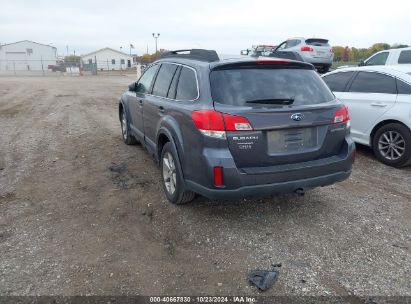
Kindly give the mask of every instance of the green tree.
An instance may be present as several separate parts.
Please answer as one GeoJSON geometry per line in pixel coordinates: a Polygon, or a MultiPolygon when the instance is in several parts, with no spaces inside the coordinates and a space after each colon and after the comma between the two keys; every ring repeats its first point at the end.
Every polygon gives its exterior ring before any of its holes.
{"type": "Polygon", "coordinates": [[[167,51],[165,49],[161,49],[155,53],[149,54],[144,54],[136,59],[143,64],[149,64],[160,58],[161,54],[167,51]]]}
{"type": "Polygon", "coordinates": [[[334,55],[334,61],[341,61],[343,56],[344,51],[344,47],[340,46],[336,46],[332,47],[332,48],[334,55]]]}

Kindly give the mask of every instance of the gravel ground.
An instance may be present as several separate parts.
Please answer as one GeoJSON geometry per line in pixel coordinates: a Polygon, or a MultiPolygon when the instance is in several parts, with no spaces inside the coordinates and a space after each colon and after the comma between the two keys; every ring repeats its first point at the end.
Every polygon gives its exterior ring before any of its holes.
{"type": "Polygon", "coordinates": [[[411,168],[398,170],[377,162],[368,148],[359,147],[353,173],[349,180],[329,187],[314,189],[302,197],[294,194],[231,202],[218,202],[199,197],[191,204],[176,207],[167,202],[160,183],[160,172],[153,159],[141,146],[127,146],[122,144],[116,104],[121,93],[132,80],[131,76],[79,77],[1,77],[0,85],[0,295],[218,295],[260,295],[260,291],[246,282],[246,275],[251,270],[269,268],[272,263],[281,263],[279,280],[263,295],[338,295],[381,296],[394,295],[411,296],[410,230],[411,168]]]}

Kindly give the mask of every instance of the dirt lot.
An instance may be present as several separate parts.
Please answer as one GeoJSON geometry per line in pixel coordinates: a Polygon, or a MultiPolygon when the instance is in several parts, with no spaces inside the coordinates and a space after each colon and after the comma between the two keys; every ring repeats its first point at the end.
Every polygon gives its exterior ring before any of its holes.
{"type": "Polygon", "coordinates": [[[0,78],[0,295],[134,295],[138,294],[207,295],[257,295],[261,293],[246,282],[246,273],[257,268],[268,268],[271,263],[281,263],[279,281],[263,295],[411,295],[410,223],[411,213],[411,168],[399,170],[388,167],[376,161],[369,149],[360,146],[352,178],[336,185],[310,191],[303,198],[294,194],[261,199],[232,202],[215,202],[199,197],[192,204],[177,206],[167,203],[160,184],[160,172],[154,161],[141,146],[127,146],[122,144],[116,104],[121,93],[132,80],[131,76],[114,76],[86,77],[54,77],[0,78]]]}

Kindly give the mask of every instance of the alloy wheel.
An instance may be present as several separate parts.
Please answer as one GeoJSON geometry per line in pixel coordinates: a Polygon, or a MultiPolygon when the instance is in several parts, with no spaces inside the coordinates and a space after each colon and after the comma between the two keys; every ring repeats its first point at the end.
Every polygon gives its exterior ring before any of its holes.
{"type": "Polygon", "coordinates": [[[127,124],[126,115],[124,111],[122,113],[121,122],[122,134],[124,139],[126,140],[127,138],[127,124]]]}
{"type": "Polygon", "coordinates": [[[399,132],[390,130],[381,134],[381,135],[378,141],[378,148],[380,152],[383,157],[389,160],[396,160],[400,158],[404,155],[405,149],[405,141],[403,137],[399,132]]]}
{"type": "Polygon", "coordinates": [[[173,195],[176,189],[176,169],[174,159],[171,153],[167,152],[166,152],[163,157],[162,162],[162,166],[163,178],[165,186],[167,190],[170,195],[173,195]]]}

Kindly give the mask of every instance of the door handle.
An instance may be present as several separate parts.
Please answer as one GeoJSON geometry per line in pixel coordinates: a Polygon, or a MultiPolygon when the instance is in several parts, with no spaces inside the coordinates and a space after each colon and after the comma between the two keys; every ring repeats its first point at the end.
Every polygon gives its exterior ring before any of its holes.
{"type": "Polygon", "coordinates": [[[164,113],[165,110],[163,106],[159,106],[158,109],[160,113],[164,113]]]}
{"type": "Polygon", "coordinates": [[[376,103],[371,103],[371,106],[381,107],[385,107],[388,105],[384,103],[380,103],[378,102],[376,103]]]}

